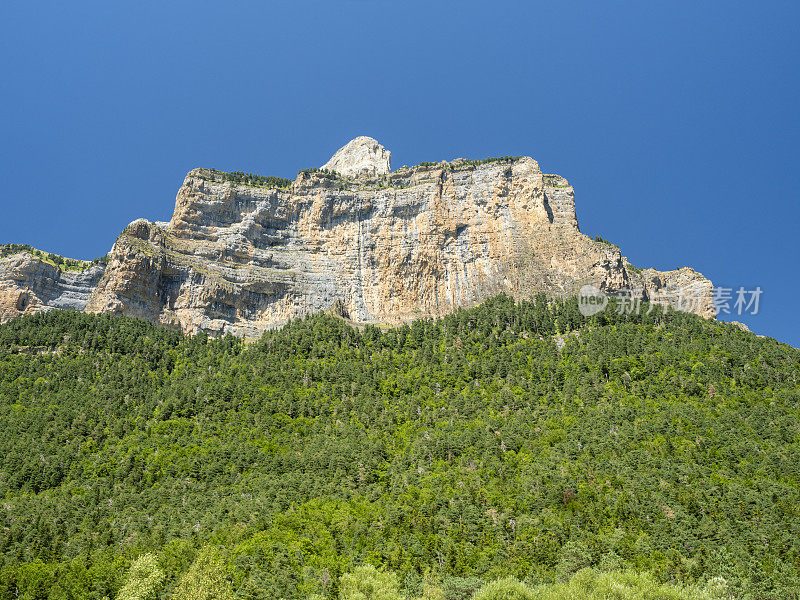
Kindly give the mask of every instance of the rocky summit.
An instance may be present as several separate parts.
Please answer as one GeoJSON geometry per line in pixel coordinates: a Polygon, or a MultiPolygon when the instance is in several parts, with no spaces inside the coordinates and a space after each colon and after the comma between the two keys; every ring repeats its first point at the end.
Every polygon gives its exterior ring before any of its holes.
{"type": "Polygon", "coordinates": [[[573,187],[563,177],[542,173],[537,162],[528,156],[420,164],[391,171],[391,153],[372,138],[359,137],[346,144],[322,167],[302,170],[294,181],[198,168],[188,173],[178,193],[170,222],[133,221],[118,237],[105,265],[93,264],[78,272],[64,271],[24,251],[0,258],[0,320],[51,308],[70,308],[96,313],[124,314],[172,326],[187,332],[231,333],[250,338],[299,316],[332,309],[354,322],[396,325],[421,317],[438,317],[461,307],[470,307],[500,292],[527,299],[541,291],[551,296],[575,295],[586,283],[606,292],[632,290],[635,298],[660,302],[707,317],[715,317],[712,282],[688,267],[668,272],[633,267],[615,245],[582,235],[576,218],[573,187]]]}
{"type": "Polygon", "coordinates": [[[387,150],[374,139],[366,136],[361,136],[354,139],[338,150],[322,169],[336,172],[346,177],[371,176],[388,174],[391,170],[391,153],[387,150]]]}

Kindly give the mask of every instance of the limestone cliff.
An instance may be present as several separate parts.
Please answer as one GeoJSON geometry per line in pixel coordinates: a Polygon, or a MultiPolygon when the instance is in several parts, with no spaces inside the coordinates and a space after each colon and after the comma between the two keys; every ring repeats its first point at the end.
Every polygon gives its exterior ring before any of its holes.
{"type": "MultiPolygon", "coordinates": [[[[114,245],[108,265],[85,304],[86,311],[129,315],[175,326],[188,332],[207,331],[252,337],[289,319],[334,307],[354,321],[399,324],[421,316],[440,316],[460,307],[470,306],[503,291],[521,299],[542,291],[554,296],[573,294],[587,282],[607,291],[633,289],[639,298],[660,300],[705,316],[714,316],[712,283],[690,268],[667,272],[633,269],[616,246],[593,240],[579,232],[572,188],[562,176],[542,174],[536,161],[527,157],[479,161],[459,160],[390,171],[390,154],[372,138],[358,138],[341,149],[322,170],[308,169],[283,187],[237,182],[218,171],[197,169],[189,173],[179,191],[170,223],[153,223],[141,218],[127,226],[114,245]],[[697,294],[693,304],[681,299],[687,289],[697,294]]],[[[21,311],[6,307],[0,318],[8,319],[21,311]]],[[[49,294],[38,305],[54,306],[49,294]]],[[[13,288],[1,278],[2,294],[13,288]]]]}
{"type": "Polygon", "coordinates": [[[89,265],[82,271],[65,271],[28,252],[21,251],[0,259],[0,323],[21,315],[53,308],[84,310],[91,294],[94,290],[104,272],[103,264],[89,265]]]}

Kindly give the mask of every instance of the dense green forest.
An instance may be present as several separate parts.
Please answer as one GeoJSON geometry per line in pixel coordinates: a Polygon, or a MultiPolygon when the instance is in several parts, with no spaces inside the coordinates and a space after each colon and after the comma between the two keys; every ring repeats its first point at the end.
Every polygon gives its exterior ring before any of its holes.
{"type": "Polygon", "coordinates": [[[501,295],[478,307],[392,329],[354,328],[331,314],[297,320],[249,345],[232,337],[188,336],[141,321],[63,311],[40,313],[0,325],[0,598],[191,598],[392,600],[396,598],[459,600],[594,598],[797,598],[800,587],[800,350],[727,325],[658,307],[640,315],[617,314],[613,306],[597,316],[583,318],[575,300],[517,302],[501,295]]]}

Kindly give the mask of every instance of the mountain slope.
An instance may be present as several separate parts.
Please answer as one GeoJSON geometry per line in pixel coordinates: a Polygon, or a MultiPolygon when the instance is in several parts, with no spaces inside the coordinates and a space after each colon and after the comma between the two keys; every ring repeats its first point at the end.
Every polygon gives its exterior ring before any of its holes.
{"type": "Polygon", "coordinates": [[[722,575],[737,598],[795,598],[800,579],[798,383],[800,351],[736,328],[675,311],[626,316],[610,311],[586,320],[574,301],[517,303],[502,296],[476,308],[386,331],[369,326],[360,331],[327,314],[296,321],[248,346],[235,338],[190,337],[140,321],[57,311],[25,317],[0,326],[0,489],[4,499],[0,593],[83,584],[86,598],[114,597],[130,559],[148,550],[157,554],[168,576],[166,595],[203,547],[215,547],[233,590],[244,598],[300,598],[312,593],[336,595],[340,575],[365,562],[380,564],[408,580],[428,568],[445,578],[514,576],[538,584],[585,566],[630,567],[650,572],[663,581],[691,583],[722,575]]]}

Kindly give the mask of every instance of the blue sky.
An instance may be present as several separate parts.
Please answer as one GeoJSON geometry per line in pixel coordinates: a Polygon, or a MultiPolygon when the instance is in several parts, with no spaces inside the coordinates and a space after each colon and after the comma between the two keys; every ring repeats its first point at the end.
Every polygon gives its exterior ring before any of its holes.
{"type": "Polygon", "coordinates": [[[581,230],[617,242],[633,264],[668,269],[690,264],[723,287],[762,287],[759,315],[740,318],[755,330],[800,347],[797,223],[800,219],[800,117],[800,10],[796,2],[469,2],[355,0],[272,2],[104,2],[5,2],[0,9],[0,206],[0,242],[22,242],[79,259],[105,254],[122,228],[134,218],[168,219],[185,172],[200,166],[294,177],[298,169],[323,164],[336,149],[357,135],[373,135],[393,152],[393,167],[429,160],[504,155],[532,155],[546,172],[557,172],[574,184],[581,230]]]}

